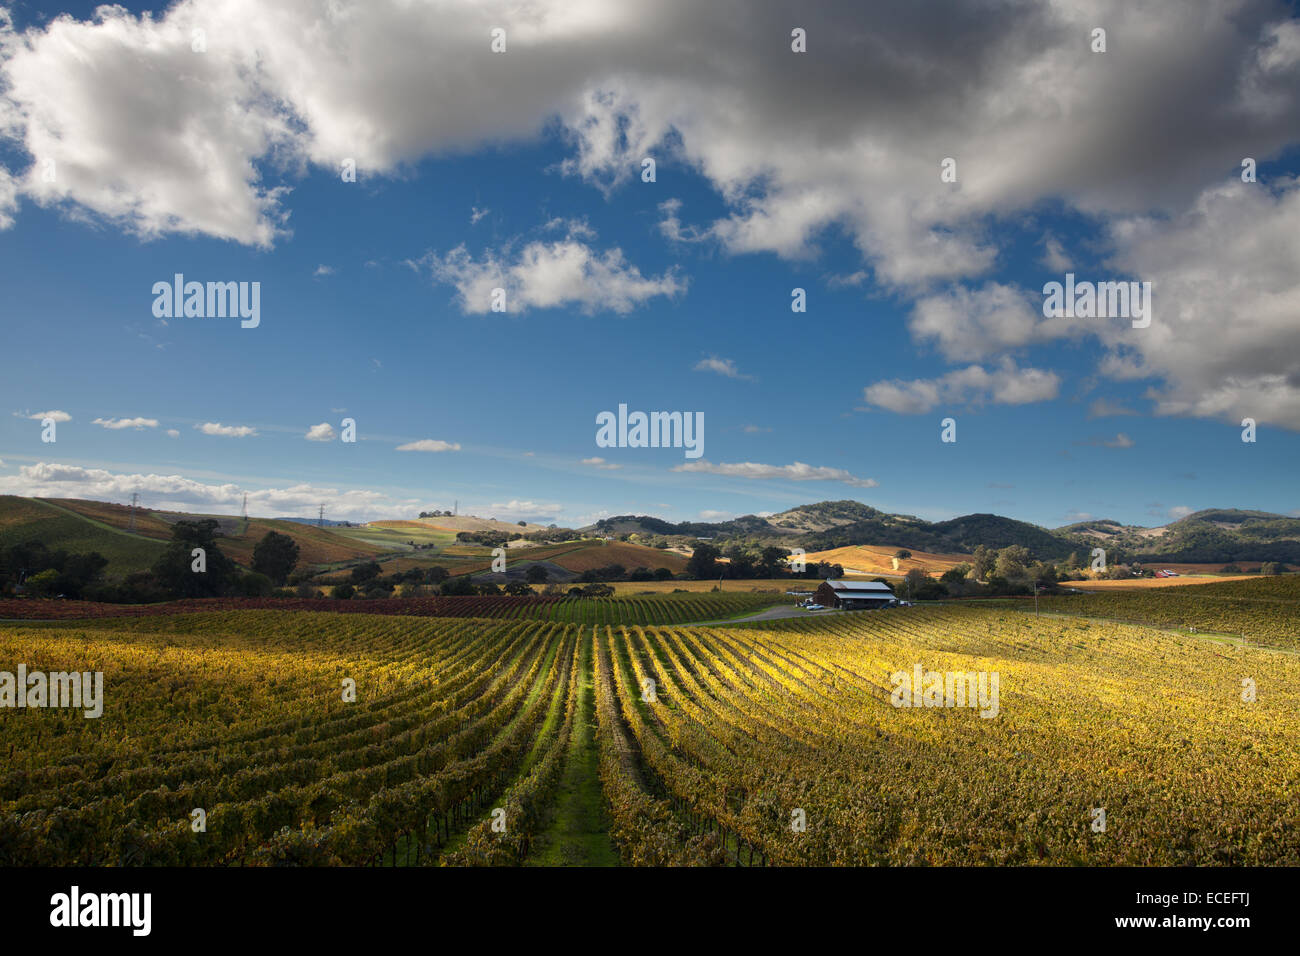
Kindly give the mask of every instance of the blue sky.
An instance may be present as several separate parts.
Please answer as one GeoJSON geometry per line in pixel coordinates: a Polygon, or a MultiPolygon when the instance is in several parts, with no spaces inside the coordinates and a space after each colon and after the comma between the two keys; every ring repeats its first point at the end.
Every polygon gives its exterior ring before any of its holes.
{"type": "MultiPolygon", "coordinates": [[[[1287,7],[1251,4],[1243,22],[1181,37],[1193,50],[1160,66],[1174,80],[1207,56],[1251,96],[1224,119],[1194,100],[1185,107],[1205,127],[1185,134],[1147,126],[1160,148],[1123,134],[1162,114],[1163,101],[1131,103],[1155,87],[1140,25],[1113,11],[1112,49],[1048,71],[1066,104],[1079,83],[1131,110],[1123,119],[1091,105],[997,130],[946,113],[947,147],[887,108],[856,133],[833,124],[857,122],[853,105],[810,96],[839,75],[828,63],[802,77],[810,115],[773,130],[770,99],[752,102],[653,59],[636,64],[637,80],[579,52],[595,31],[566,23],[533,24],[504,58],[567,44],[551,65],[487,81],[493,102],[515,104],[561,68],[572,73],[494,126],[471,117],[444,137],[439,95],[459,109],[473,76],[415,55],[375,90],[351,105],[267,75],[250,92],[290,104],[226,127],[232,84],[252,82],[218,58],[293,62],[295,39],[257,24],[255,8],[214,0],[155,15],[56,25],[24,5],[15,9],[3,64],[8,139],[0,150],[0,251],[6,355],[0,398],[0,492],[128,500],[135,490],[147,506],[237,512],[244,491],[254,514],[386,519],[432,508],[576,525],[610,514],[653,513],[674,520],[723,518],[840,497],[931,519],[992,511],[1053,527],[1091,515],[1151,526],[1208,506],[1295,513],[1300,420],[1300,269],[1300,131],[1293,122],[1300,34],[1287,7]],[[1123,319],[1044,319],[1041,286],[1069,270],[1081,278],[1154,281],[1155,318],[1146,338],[1123,319]],[[704,467],[686,471],[683,449],[597,448],[595,415],[623,403],[633,410],[704,413],[704,467]],[[152,286],[180,272],[189,280],[260,282],[261,325],[247,330],[231,318],[154,318],[152,286]],[[143,92],[130,54],[154,41],[181,45],[153,67],[152,82],[185,61],[193,16],[204,23],[248,22],[246,38],[210,26],[209,77],[143,92]],[[1035,158],[1007,146],[1056,126],[1109,158],[1053,172],[1049,146],[1035,158]],[[359,442],[307,440],[310,427],[355,418],[359,442]],[[479,291],[501,282],[512,311],[487,312],[479,291]],[[68,416],[49,445],[32,415],[57,410],[68,416]],[[352,184],[338,174],[351,135],[361,174],[352,184]],[[80,45],[95,81],[67,67],[66,44],[80,45]],[[1239,156],[1258,156],[1257,183],[1241,183],[1239,156]],[[958,183],[940,182],[939,159],[958,156],[958,183]],[[424,439],[453,446],[439,452],[397,449],[424,439]],[[1257,442],[1240,441],[1244,416],[1259,420],[1257,442]],[[656,157],[656,182],[640,181],[643,156],[656,157]],[[957,420],[957,442],[939,441],[943,418],[957,420]],[[792,288],[807,290],[807,312],[791,312],[792,288]],[[55,184],[41,181],[41,160],[56,158],[55,184]],[[730,103],[722,114],[702,105],[711,94],[730,103]]],[[[725,36],[719,57],[778,75],[791,67],[771,53],[749,64],[753,35],[725,36]]],[[[946,55],[905,23],[862,24],[863,35],[916,44],[918,57],[946,55]]],[[[985,105],[1023,81],[974,69],[962,96],[985,105]]],[[[1022,37],[1047,55],[1071,25],[1044,23],[1022,37]]],[[[474,69],[496,69],[477,49],[480,31],[472,24],[456,42],[475,49],[474,69]]],[[[647,29],[628,9],[626,24],[599,24],[606,31],[647,29]]],[[[942,98],[916,85],[914,110],[942,98]]],[[[412,31],[385,7],[394,39],[412,31]]]]}

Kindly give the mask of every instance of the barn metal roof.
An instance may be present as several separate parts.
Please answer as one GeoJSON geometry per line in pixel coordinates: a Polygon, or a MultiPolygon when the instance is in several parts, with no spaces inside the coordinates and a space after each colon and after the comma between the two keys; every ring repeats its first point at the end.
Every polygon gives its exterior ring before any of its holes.
{"type": "Polygon", "coordinates": [[[892,589],[888,585],[872,581],[857,581],[827,580],[826,582],[833,589],[837,591],[866,591],[893,594],[892,589]]]}

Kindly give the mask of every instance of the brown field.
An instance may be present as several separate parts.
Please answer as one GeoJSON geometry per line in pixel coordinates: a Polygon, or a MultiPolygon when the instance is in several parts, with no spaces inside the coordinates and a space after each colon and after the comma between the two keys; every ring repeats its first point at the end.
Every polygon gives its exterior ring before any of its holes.
{"type": "Polygon", "coordinates": [[[596,569],[612,564],[620,564],[630,571],[638,567],[645,567],[652,570],[664,566],[674,573],[684,570],[688,560],[682,556],[666,551],[626,542],[611,541],[603,544],[598,542],[579,546],[549,559],[568,570],[579,572],[596,569]]]}
{"type": "Polygon", "coordinates": [[[807,554],[804,559],[809,563],[824,561],[842,566],[847,574],[851,571],[866,576],[885,575],[900,576],[915,568],[927,571],[933,578],[956,565],[971,560],[971,555],[957,553],[934,553],[912,550],[912,557],[900,560],[898,570],[893,569],[893,555],[900,548],[893,546],[850,546],[807,554]]]}
{"type": "MultiPolygon", "coordinates": [[[[1171,570],[1181,575],[1190,574],[1212,574],[1218,576],[1221,568],[1228,562],[1210,563],[1168,563],[1148,562],[1138,566],[1154,571],[1161,570],[1171,570]]],[[[1242,573],[1252,575],[1257,573],[1260,568],[1260,562],[1244,561],[1234,562],[1242,569],[1242,573]]]]}
{"type": "MultiPolygon", "coordinates": [[[[113,503],[73,499],[43,499],[42,500],[74,512],[85,517],[124,531],[129,527],[132,508],[127,505],[113,503]]],[[[163,520],[151,512],[143,509],[136,509],[135,533],[148,537],[166,540],[171,538],[171,523],[163,520]]]]}
{"type": "Polygon", "coordinates": [[[491,530],[508,533],[521,532],[526,533],[545,529],[545,525],[530,523],[522,526],[517,523],[464,515],[421,519],[372,521],[367,524],[371,527],[395,529],[408,528],[420,528],[453,532],[491,530]]]}
{"type": "MultiPolygon", "coordinates": [[[[1250,579],[1258,575],[1242,574],[1244,575],[1183,576],[1172,578],[1155,578],[1100,580],[1084,580],[1063,582],[1063,587],[1072,587],[1087,591],[1132,590],[1141,590],[1218,582],[1250,579]]],[[[1175,570],[1174,566],[1163,566],[1175,570]]]]}

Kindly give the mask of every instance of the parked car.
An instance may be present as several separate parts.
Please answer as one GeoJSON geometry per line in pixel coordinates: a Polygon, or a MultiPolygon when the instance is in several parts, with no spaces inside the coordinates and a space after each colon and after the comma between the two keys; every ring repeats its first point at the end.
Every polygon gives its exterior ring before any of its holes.
{"type": "Polygon", "coordinates": [[[806,609],[812,611],[824,609],[824,606],[819,604],[813,603],[805,606],[806,609]]]}

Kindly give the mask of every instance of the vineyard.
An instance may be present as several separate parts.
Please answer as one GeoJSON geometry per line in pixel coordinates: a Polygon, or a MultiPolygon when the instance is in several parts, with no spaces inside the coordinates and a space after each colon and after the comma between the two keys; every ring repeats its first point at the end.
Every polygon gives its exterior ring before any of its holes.
{"type": "MultiPolygon", "coordinates": [[[[636,865],[876,865],[1003,864],[1171,865],[1300,863],[1300,657],[1263,648],[1217,644],[1134,626],[960,606],[840,615],[726,628],[659,626],[579,620],[572,608],[602,606],[649,617],[646,603],[625,599],[579,605],[557,601],[525,609],[548,619],[331,614],[297,610],[235,610],[0,626],[0,669],[102,671],[104,716],[85,720],[77,710],[0,710],[0,743],[8,757],[0,779],[0,865],[515,865],[563,838],[555,819],[564,779],[600,794],[602,837],[625,863],[636,865]],[[941,672],[995,672],[1001,679],[996,717],[969,708],[892,707],[891,675],[917,666],[941,672]]],[[[745,595],[699,595],[717,602],[745,595]]]]}
{"type": "Polygon", "coordinates": [[[205,612],[251,610],[325,611],[338,613],[430,617],[474,617],[513,620],[538,620],[585,624],[677,624],[734,617],[782,603],[791,603],[794,599],[779,593],[710,593],[630,595],[610,598],[523,596],[462,596],[336,600],[324,598],[216,598],[188,599],[149,605],[121,605],[81,601],[16,599],[0,600],[0,619],[51,620],[74,620],[110,617],[149,617],[205,612]]]}
{"type": "Polygon", "coordinates": [[[1049,611],[1238,635],[1250,640],[1275,646],[1300,647],[1300,574],[1254,578],[1155,590],[1099,593],[1040,599],[1042,608],[1049,611]]]}

